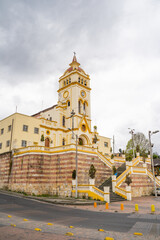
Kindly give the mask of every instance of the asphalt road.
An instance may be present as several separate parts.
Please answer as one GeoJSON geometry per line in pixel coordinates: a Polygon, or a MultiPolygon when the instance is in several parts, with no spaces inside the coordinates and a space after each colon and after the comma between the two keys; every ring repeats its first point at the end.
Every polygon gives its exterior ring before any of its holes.
{"type": "Polygon", "coordinates": [[[96,229],[101,228],[107,231],[122,232],[127,232],[137,223],[135,222],[142,223],[147,223],[160,224],[160,219],[153,218],[144,218],[140,218],[133,214],[116,213],[98,212],[93,212],[91,211],[74,209],[52,204],[44,203],[28,199],[13,196],[0,193],[0,212],[5,213],[19,217],[27,218],[31,219],[35,221],[54,222],[58,224],[68,226],[73,225],[76,227],[91,229],[96,229]]]}

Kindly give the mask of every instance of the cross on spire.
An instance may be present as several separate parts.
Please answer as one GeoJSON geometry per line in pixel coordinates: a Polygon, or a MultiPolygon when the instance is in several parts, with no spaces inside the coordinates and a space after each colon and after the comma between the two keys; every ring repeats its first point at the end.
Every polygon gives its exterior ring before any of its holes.
{"type": "Polygon", "coordinates": [[[77,62],[76,56],[76,52],[73,52],[74,54],[72,62],[77,62]]]}

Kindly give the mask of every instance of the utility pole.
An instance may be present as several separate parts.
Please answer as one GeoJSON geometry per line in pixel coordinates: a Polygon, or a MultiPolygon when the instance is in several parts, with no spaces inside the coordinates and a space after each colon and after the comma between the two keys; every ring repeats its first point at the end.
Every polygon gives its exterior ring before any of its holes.
{"type": "Polygon", "coordinates": [[[150,153],[152,168],[153,175],[154,185],[155,197],[157,197],[156,185],[155,176],[154,164],[153,160],[152,147],[153,146],[151,142],[151,135],[155,134],[159,132],[159,130],[153,132],[149,131],[148,135],[149,133],[149,139],[150,153]]]}
{"type": "Polygon", "coordinates": [[[78,154],[77,150],[78,140],[78,136],[76,133],[76,189],[75,196],[77,199],[78,195],[78,154]]]}
{"type": "Polygon", "coordinates": [[[74,134],[76,137],[76,159],[75,157],[76,163],[76,183],[75,196],[77,199],[78,195],[78,147],[77,149],[78,141],[78,135],[74,133],[74,117],[75,113],[73,109],[72,109],[70,118],[71,116],[72,119],[72,129],[69,128],[67,129],[72,130],[72,139],[74,139],[74,134]]]}

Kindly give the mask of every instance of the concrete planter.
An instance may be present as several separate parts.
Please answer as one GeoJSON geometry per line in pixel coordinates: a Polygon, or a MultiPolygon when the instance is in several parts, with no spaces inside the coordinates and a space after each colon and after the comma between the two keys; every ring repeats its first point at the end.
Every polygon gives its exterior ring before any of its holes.
{"type": "Polygon", "coordinates": [[[76,184],[76,179],[72,179],[72,186],[75,186],[76,184]]]}
{"type": "Polygon", "coordinates": [[[89,179],[89,185],[95,185],[95,179],[89,179]]]}
{"type": "Polygon", "coordinates": [[[131,186],[126,186],[126,190],[127,194],[126,192],[127,196],[127,200],[131,201],[132,200],[131,191],[131,186]]]}
{"type": "Polygon", "coordinates": [[[93,144],[93,147],[97,149],[97,144],[93,144]]]}
{"type": "Polygon", "coordinates": [[[104,201],[107,201],[105,202],[110,203],[110,187],[108,186],[106,187],[104,187],[104,201]]]}

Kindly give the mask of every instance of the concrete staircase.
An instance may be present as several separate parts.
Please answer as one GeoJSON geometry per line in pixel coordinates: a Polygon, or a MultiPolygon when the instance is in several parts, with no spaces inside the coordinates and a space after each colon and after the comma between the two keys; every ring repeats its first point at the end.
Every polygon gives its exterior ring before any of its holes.
{"type": "MultiPolygon", "coordinates": [[[[111,177],[109,178],[102,183],[98,188],[103,191],[104,188],[102,187],[109,186],[110,188],[110,202],[114,202],[125,201],[126,199],[118,195],[112,191],[112,179],[111,177]]],[[[117,177],[123,173],[126,169],[126,167],[125,163],[121,165],[117,170],[117,177]]]]}

